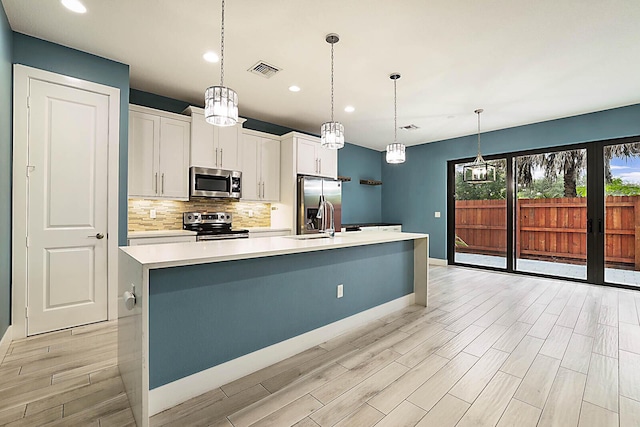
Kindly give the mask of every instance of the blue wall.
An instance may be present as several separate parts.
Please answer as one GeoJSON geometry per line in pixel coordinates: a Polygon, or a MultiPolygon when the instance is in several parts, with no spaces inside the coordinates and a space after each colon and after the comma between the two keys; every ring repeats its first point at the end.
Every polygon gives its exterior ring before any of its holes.
{"type": "Polygon", "coordinates": [[[323,251],[155,270],[150,270],[149,321],[149,364],[151,389],[301,334],[395,299],[413,293],[413,241],[406,241],[323,251]],[[336,285],[344,283],[344,298],[336,299],[336,285]]]}
{"type": "Polygon", "coordinates": [[[350,177],[351,181],[343,182],[342,205],[342,216],[341,220],[343,224],[364,223],[381,223],[381,208],[382,186],[361,185],[360,179],[382,180],[382,174],[381,153],[367,148],[348,144],[338,151],[338,175],[350,177]]]}
{"type": "Polygon", "coordinates": [[[12,48],[13,35],[3,7],[0,3],[0,339],[2,338],[11,322],[11,192],[12,180],[11,176],[12,166],[11,162],[12,156],[12,48]]]}
{"type": "Polygon", "coordinates": [[[129,93],[129,66],[90,54],[15,32],[13,38],[13,62],[109,86],[120,89],[120,117],[119,176],[119,226],[118,239],[119,245],[126,245],[127,239],[127,182],[128,160],[128,115],[129,93]]]}
{"type": "MultiPolygon", "coordinates": [[[[380,180],[382,175],[381,166],[381,152],[346,143],[344,148],[338,151],[338,175],[351,177],[352,181],[343,183],[342,216],[342,223],[376,223],[381,222],[381,186],[371,186],[359,184],[359,179],[369,179],[380,180]]],[[[130,90],[130,103],[176,113],[180,113],[191,104],[186,102],[134,89],[130,90]]],[[[246,119],[243,128],[269,133],[276,135],[282,135],[295,130],[290,128],[250,118],[246,119]]]]}
{"type": "MultiPolygon", "coordinates": [[[[407,148],[407,161],[400,167],[383,163],[382,172],[382,217],[384,222],[398,222],[403,224],[403,231],[430,233],[430,257],[446,259],[446,221],[447,161],[464,158],[474,157],[476,153],[476,135],[469,136],[415,146],[407,148]],[[434,217],[434,211],[440,211],[442,215],[439,219],[434,217]]],[[[640,135],[640,104],[577,116],[506,129],[482,134],[482,154],[496,154],[624,137],[640,135]]]]}

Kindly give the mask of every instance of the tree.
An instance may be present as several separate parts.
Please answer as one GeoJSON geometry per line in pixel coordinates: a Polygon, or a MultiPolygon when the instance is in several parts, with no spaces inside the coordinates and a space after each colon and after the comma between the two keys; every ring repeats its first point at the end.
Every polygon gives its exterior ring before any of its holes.
{"type": "MultiPolygon", "coordinates": [[[[562,173],[564,185],[564,197],[577,197],[577,182],[580,176],[581,171],[586,167],[586,150],[569,150],[567,151],[555,152],[526,156],[522,156],[518,158],[516,171],[518,183],[526,187],[532,186],[533,178],[533,170],[537,167],[543,168],[546,177],[551,178],[556,178],[562,173]]],[[[622,157],[627,158],[640,156],[640,142],[621,144],[606,146],[604,150],[605,170],[605,179],[607,183],[611,183],[613,178],[610,165],[611,159],[615,157],[620,158],[622,157]]]]}

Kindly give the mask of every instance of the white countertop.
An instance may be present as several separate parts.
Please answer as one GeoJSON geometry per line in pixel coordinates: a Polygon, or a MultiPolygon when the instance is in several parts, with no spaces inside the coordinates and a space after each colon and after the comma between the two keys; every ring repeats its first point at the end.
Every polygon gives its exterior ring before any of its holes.
{"type": "Polygon", "coordinates": [[[239,239],[197,242],[193,243],[175,243],[156,245],[134,246],[119,248],[124,252],[140,263],[149,268],[158,268],[219,262],[316,251],[366,245],[427,238],[428,234],[389,232],[350,233],[336,233],[335,238],[326,238],[303,240],[292,239],[288,236],[268,237],[257,239],[239,239]]]}
{"type": "Polygon", "coordinates": [[[143,238],[164,237],[187,236],[194,236],[197,234],[195,231],[185,230],[155,230],[151,231],[132,231],[128,232],[127,237],[129,239],[143,238]]]}

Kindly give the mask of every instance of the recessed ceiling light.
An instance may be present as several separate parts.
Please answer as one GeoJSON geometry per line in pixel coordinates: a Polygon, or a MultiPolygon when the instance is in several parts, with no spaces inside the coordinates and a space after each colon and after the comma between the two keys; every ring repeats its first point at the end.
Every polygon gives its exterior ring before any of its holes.
{"type": "Polygon", "coordinates": [[[73,12],[81,14],[86,13],[87,10],[85,6],[78,0],[61,0],[62,5],[73,12]]]}
{"type": "Polygon", "coordinates": [[[219,61],[219,57],[215,52],[209,51],[204,54],[203,55],[203,59],[208,62],[212,63],[216,63],[219,61]]]}
{"type": "Polygon", "coordinates": [[[350,113],[355,111],[355,108],[352,106],[346,106],[344,110],[346,112],[350,113]]]}
{"type": "Polygon", "coordinates": [[[302,89],[301,88],[295,85],[293,85],[289,87],[289,90],[292,92],[298,92],[302,89]]]}

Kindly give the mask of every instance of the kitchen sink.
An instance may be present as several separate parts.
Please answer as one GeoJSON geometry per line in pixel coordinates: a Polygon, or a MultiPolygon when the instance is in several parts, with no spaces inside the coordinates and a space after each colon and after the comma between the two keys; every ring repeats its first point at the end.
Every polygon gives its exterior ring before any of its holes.
{"type": "Polygon", "coordinates": [[[297,240],[306,240],[317,239],[328,238],[332,237],[327,234],[311,234],[307,235],[299,235],[283,236],[286,238],[297,240]]]}

